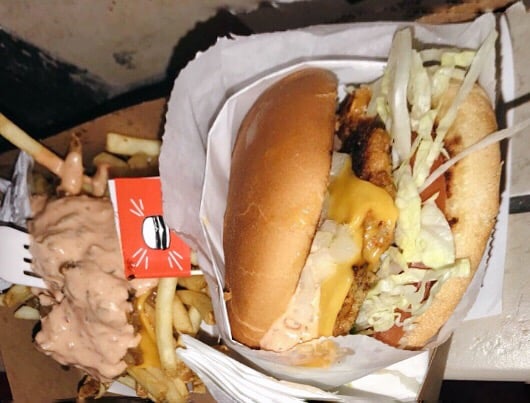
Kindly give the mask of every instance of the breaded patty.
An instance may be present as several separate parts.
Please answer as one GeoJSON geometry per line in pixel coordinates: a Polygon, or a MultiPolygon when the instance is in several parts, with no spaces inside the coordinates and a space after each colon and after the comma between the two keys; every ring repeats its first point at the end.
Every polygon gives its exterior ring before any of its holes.
{"type": "MultiPolygon", "coordinates": [[[[341,107],[339,111],[337,133],[342,143],[340,152],[348,153],[352,159],[352,169],[358,177],[384,189],[394,198],[396,191],[392,178],[391,140],[381,121],[373,118],[367,118],[365,114],[367,106],[370,100],[370,93],[368,88],[362,87],[351,94],[341,107]]],[[[335,322],[334,336],[347,334],[352,327],[368,291],[372,286],[376,278],[375,273],[378,267],[370,267],[365,265],[358,267],[353,267],[354,275],[354,281],[335,322]]],[[[366,235],[363,242],[388,246],[392,242],[393,234],[383,223],[377,222],[369,213],[363,223],[365,233],[370,235],[369,240],[366,235]]]]}

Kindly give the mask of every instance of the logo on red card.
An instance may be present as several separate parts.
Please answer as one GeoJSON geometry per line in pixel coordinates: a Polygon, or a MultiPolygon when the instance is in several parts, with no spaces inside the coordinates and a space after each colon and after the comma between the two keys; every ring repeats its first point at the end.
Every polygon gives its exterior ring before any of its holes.
{"type": "Polygon", "coordinates": [[[191,276],[190,249],[186,243],[165,223],[162,212],[162,200],[160,179],[156,177],[150,178],[119,178],[109,181],[109,187],[116,215],[124,262],[126,278],[178,277],[191,276]]]}

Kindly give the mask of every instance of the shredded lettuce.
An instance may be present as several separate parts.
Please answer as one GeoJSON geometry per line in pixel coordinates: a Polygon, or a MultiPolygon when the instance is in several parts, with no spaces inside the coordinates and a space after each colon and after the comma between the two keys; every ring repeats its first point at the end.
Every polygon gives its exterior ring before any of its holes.
{"type": "Polygon", "coordinates": [[[395,242],[400,249],[406,262],[421,263],[434,269],[451,263],[455,260],[454,241],[450,227],[443,213],[437,206],[433,198],[422,204],[421,199],[410,172],[410,168],[406,165],[401,168],[401,172],[397,184],[397,193],[395,202],[399,212],[395,234],[395,242]]]}
{"type": "MultiPolygon", "coordinates": [[[[384,98],[382,95],[382,85],[383,79],[379,78],[370,85],[370,87],[372,94],[370,101],[367,107],[366,114],[369,117],[376,117],[379,112],[379,107],[378,102],[384,102],[384,98]]],[[[381,116],[382,121],[386,121],[386,117],[384,120],[381,116]]],[[[384,113],[386,111],[380,111],[384,113]]]]}
{"type": "Polygon", "coordinates": [[[453,235],[450,227],[443,213],[432,199],[423,204],[421,212],[421,228],[420,235],[417,242],[417,249],[415,254],[418,262],[421,262],[428,267],[435,269],[452,264],[455,259],[455,253],[453,235]]]}
{"type": "Polygon", "coordinates": [[[459,161],[470,154],[502,140],[508,138],[512,137],[521,132],[529,128],[530,128],[530,119],[527,119],[509,128],[498,131],[484,138],[478,142],[467,148],[465,150],[448,160],[431,173],[427,180],[419,187],[420,192],[426,188],[436,180],[440,176],[459,161]]]}
{"type": "Polygon", "coordinates": [[[397,309],[404,312],[409,312],[414,316],[421,314],[431,305],[435,295],[445,281],[453,277],[467,277],[471,271],[468,259],[458,259],[452,264],[436,270],[429,270],[410,268],[399,274],[390,275],[378,281],[375,287],[370,290],[360,310],[356,323],[358,329],[370,329],[370,332],[382,332],[388,330],[396,324],[400,324],[399,315],[394,311],[397,309]],[[428,283],[433,284],[427,298],[425,298],[425,290],[428,283]]]}
{"type": "Polygon", "coordinates": [[[362,306],[356,322],[356,327],[367,333],[386,331],[395,325],[403,326],[407,330],[414,326],[414,319],[402,319],[398,311],[409,312],[414,316],[421,314],[429,307],[444,282],[453,277],[469,276],[470,271],[469,260],[456,258],[453,234],[446,218],[435,202],[436,195],[422,203],[420,193],[442,173],[441,167],[431,173],[433,164],[440,154],[447,155],[442,144],[446,134],[453,123],[459,108],[477,80],[482,68],[493,52],[497,33],[492,32],[477,51],[435,48],[418,51],[413,49],[410,28],[396,32],[389,56],[388,65],[382,78],[373,84],[373,97],[367,109],[379,115],[392,139],[394,162],[393,179],[397,189],[395,203],[399,211],[395,234],[395,244],[382,255],[380,268],[377,273],[378,279],[362,306]],[[451,104],[446,106],[444,115],[440,116],[440,101],[455,78],[460,81],[460,86],[451,104]],[[412,131],[416,137],[412,143],[412,131]]]}
{"type": "Polygon", "coordinates": [[[396,33],[389,55],[387,67],[383,78],[382,87],[382,93],[386,100],[385,105],[378,108],[378,111],[382,110],[385,117],[381,116],[393,140],[393,149],[396,153],[398,157],[397,161],[400,162],[409,157],[411,144],[411,130],[409,120],[409,114],[407,101],[407,97],[412,59],[412,38],[410,29],[404,29],[396,33]]]}
{"type": "Polygon", "coordinates": [[[498,35],[496,31],[492,31],[485,40],[477,52],[471,63],[459,90],[450,106],[443,117],[441,119],[437,128],[435,142],[442,144],[445,136],[457,115],[458,109],[469,93],[477,80],[487,59],[488,59],[491,53],[494,52],[496,39],[498,35]]]}
{"type": "Polygon", "coordinates": [[[412,49],[411,56],[411,68],[408,88],[407,92],[408,102],[410,106],[410,126],[412,130],[417,131],[423,116],[431,110],[431,98],[430,81],[429,76],[418,52],[412,49]]]}
{"type": "Polygon", "coordinates": [[[460,67],[468,67],[471,63],[474,56],[476,52],[473,50],[464,50],[456,48],[427,48],[419,51],[420,57],[424,63],[429,63],[436,62],[443,65],[451,64],[456,65],[460,67]]]}
{"type": "Polygon", "coordinates": [[[381,259],[381,264],[379,269],[377,273],[378,277],[383,278],[394,274],[398,274],[408,269],[407,263],[403,256],[397,247],[391,246],[384,254],[381,259]]]}
{"type": "Polygon", "coordinates": [[[442,66],[454,66],[468,68],[466,67],[470,66],[477,52],[471,51],[447,51],[442,53],[440,62],[442,66]]]}
{"type": "Polygon", "coordinates": [[[433,128],[436,115],[436,111],[430,110],[429,112],[425,113],[420,121],[417,132],[418,136],[418,145],[415,156],[413,171],[413,176],[415,184],[417,187],[421,186],[428,176],[434,162],[433,157],[437,154],[430,151],[437,146],[437,149],[438,154],[440,145],[434,142],[431,135],[433,128]]]}
{"type": "Polygon", "coordinates": [[[421,227],[421,199],[412,177],[409,165],[406,164],[401,166],[396,174],[397,178],[396,184],[397,186],[397,192],[395,200],[395,204],[399,212],[395,232],[395,244],[403,251],[403,255],[406,261],[410,261],[413,256],[416,249],[416,241],[420,235],[421,227]]]}

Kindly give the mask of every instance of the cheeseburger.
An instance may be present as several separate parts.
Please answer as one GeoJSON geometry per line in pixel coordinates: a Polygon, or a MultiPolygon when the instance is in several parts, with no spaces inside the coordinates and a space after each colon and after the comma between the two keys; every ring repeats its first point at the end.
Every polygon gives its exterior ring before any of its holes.
{"type": "Polygon", "coordinates": [[[474,151],[448,169],[452,159],[496,129],[495,115],[485,91],[476,84],[477,67],[492,43],[486,44],[477,52],[419,52],[412,49],[410,33],[403,31],[397,34],[384,76],[373,83],[352,88],[338,106],[338,80],[332,72],[317,68],[300,69],[276,82],[257,99],[241,124],[233,151],[223,237],[226,270],[227,306],[233,339],[251,347],[280,352],[323,336],[338,336],[356,333],[367,334],[393,346],[410,349],[421,348],[434,336],[453,312],[478,268],[499,208],[500,154],[498,143],[474,151]]]}

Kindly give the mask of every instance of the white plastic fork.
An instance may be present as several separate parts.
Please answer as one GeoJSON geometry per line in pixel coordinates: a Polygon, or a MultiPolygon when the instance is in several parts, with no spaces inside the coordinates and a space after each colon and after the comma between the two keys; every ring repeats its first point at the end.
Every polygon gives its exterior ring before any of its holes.
{"type": "Polygon", "coordinates": [[[29,235],[26,231],[7,225],[0,225],[0,278],[11,283],[24,285],[32,287],[46,288],[45,282],[31,271],[31,255],[29,251],[29,235]]]}

